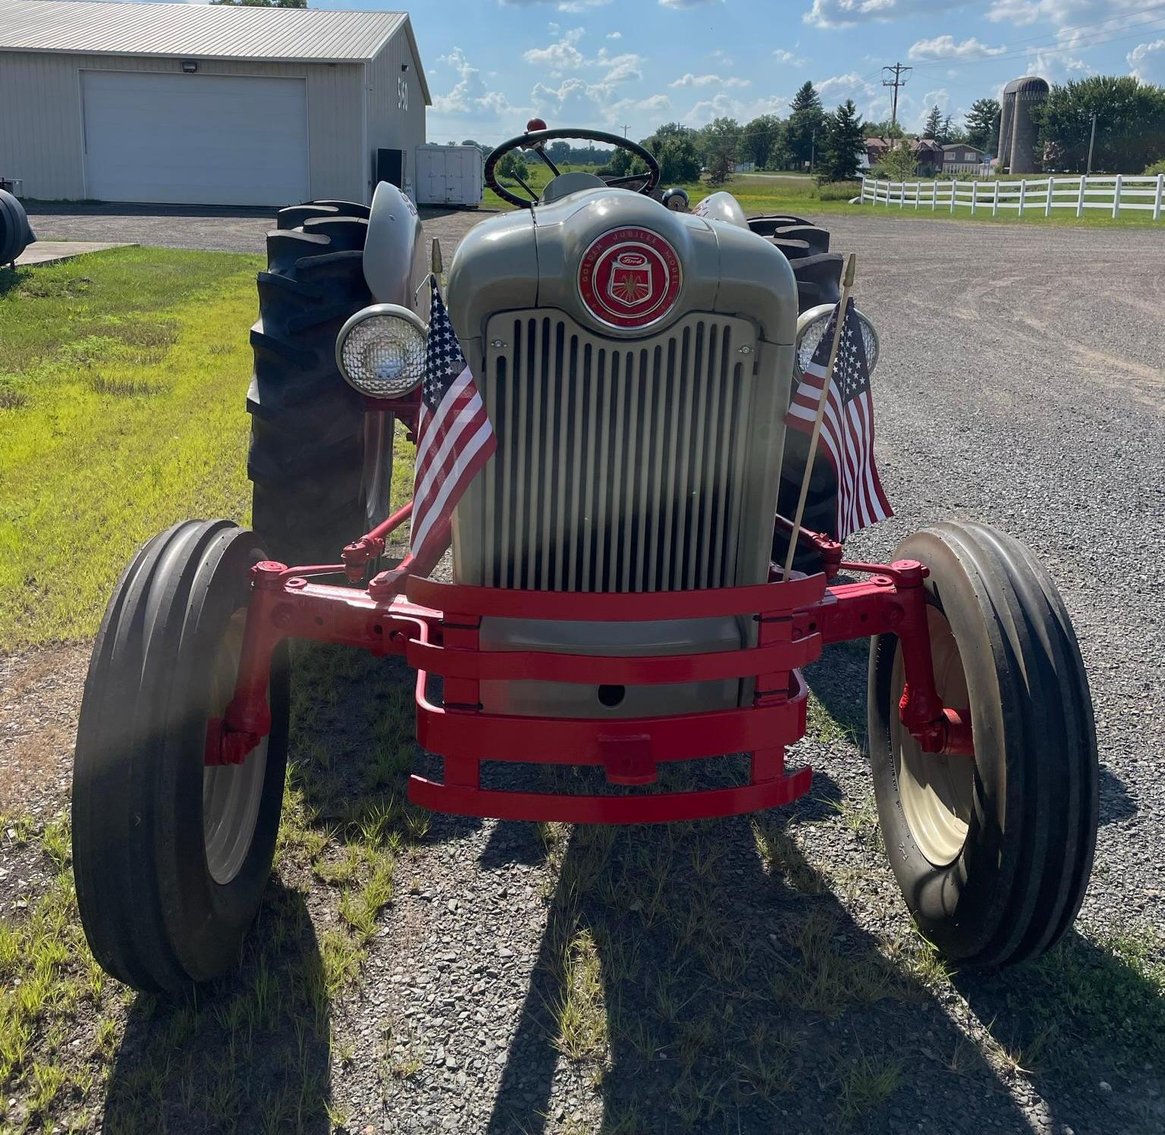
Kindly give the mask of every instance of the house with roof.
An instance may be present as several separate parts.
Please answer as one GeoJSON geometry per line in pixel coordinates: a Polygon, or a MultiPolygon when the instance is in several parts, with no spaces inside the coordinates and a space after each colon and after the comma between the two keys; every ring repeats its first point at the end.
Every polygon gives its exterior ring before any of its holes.
{"type": "Polygon", "coordinates": [[[966,173],[981,173],[984,167],[989,165],[991,159],[987,152],[965,143],[951,143],[943,146],[943,172],[966,173]]]}
{"type": "Polygon", "coordinates": [[[943,148],[932,139],[913,139],[909,138],[889,139],[878,137],[870,137],[865,140],[867,160],[870,167],[874,167],[892,147],[905,145],[909,147],[915,156],[918,176],[931,177],[943,170],[943,148]]]}
{"type": "Polygon", "coordinates": [[[30,198],[180,204],[277,206],[310,199],[336,198],[368,202],[377,180],[392,180],[406,189],[415,181],[415,149],[425,142],[426,107],[432,103],[409,18],[406,12],[263,8],[170,3],[97,3],[66,0],[0,0],[0,176],[20,178],[30,198]]]}

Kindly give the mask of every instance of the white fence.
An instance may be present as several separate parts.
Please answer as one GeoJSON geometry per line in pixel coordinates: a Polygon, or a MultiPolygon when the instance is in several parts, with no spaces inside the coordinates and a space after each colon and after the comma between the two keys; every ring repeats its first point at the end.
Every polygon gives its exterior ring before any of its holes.
{"type": "Polygon", "coordinates": [[[1078,218],[1088,210],[1103,210],[1114,218],[1133,212],[1149,212],[1153,221],[1161,220],[1165,195],[1165,173],[1152,176],[1115,175],[1078,177],[1055,176],[1014,180],[926,181],[902,182],[863,178],[860,203],[955,213],[956,208],[969,208],[971,214],[988,211],[995,217],[1003,210],[1013,210],[1021,218],[1024,214],[1049,216],[1053,210],[1072,209],[1078,218]]]}

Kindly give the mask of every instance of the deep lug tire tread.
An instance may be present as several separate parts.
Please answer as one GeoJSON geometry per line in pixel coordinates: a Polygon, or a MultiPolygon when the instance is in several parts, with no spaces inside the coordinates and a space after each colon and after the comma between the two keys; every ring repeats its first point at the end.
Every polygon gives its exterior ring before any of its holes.
{"type": "Polygon", "coordinates": [[[365,533],[368,516],[364,494],[365,415],[363,401],[344,381],[335,364],[335,338],[346,319],[373,301],[363,274],[363,252],[368,226],[369,207],[346,202],[319,201],[280,210],[276,230],[268,234],[268,269],[258,275],[259,319],[250,333],[255,367],[246,402],[252,426],[247,471],[253,483],[252,524],[272,556],[286,563],[336,562],[343,545],[365,533]]]}
{"type": "Polygon", "coordinates": [[[1098,766],[1091,699],[1078,645],[1061,598],[1047,573],[1020,543],[983,525],[944,523],[911,536],[896,549],[895,558],[917,558],[933,570],[927,586],[948,617],[963,655],[976,738],[1001,737],[997,746],[977,753],[972,822],[962,854],[947,868],[932,867],[919,852],[899,811],[889,728],[896,704],[889,686],[897,640],[891,634],[872,641],[869,680],[869,740],[880,819],[898,882],[920,927],[952,961],[965,965],[1005,966],[1041,956],[1069,930],[1081,905],[1090,875],[1098,821],[1098,766]]]}

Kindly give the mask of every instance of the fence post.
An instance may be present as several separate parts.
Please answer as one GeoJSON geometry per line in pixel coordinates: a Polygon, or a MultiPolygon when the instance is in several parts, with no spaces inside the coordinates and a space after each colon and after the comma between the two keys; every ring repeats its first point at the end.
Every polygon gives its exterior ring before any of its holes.
{"type": "Polygon", "coordinates": [[[1153,220],[1156,221],[1160,219],[1162,210],[1163,192],[1165,189],[1165,173],[1158,173],[1156,181],[1156,188],[1153,212],[1153,220]]]}
{"type": "Polygon", "coordinates": [[[998,213],[1000,186],[1000,182],[997,178],[994,183],[992,206],[992,217],[996,217],[998,213]]]}
{"type": "Polygon", "coordinates": [[[937,204],[937,191],[938,181],[936,180],[932,182],[932,212],[936,210],[937,204]]]}
{"type": "Polygon", "coordinates": [[[950,187],[950,213],[954,214],[955,210],[957,195],[958,180],[953,180],[949,183],[950,187]]]}
{"type": "Polygon", "coordinates": [[[1054,178],[1049,174],[1046,184],[1046,193],[1047,193],[1044,216],[1047,217],[1051,215],[1052,203],[1053,198],[1054,178]]]}
{"type": "Polygon", "coordinates": [[[1086,178],[1083,174],[1080,178],[1076,213],[1076,217],[1079,218],[1083,216],[1086,182],[1086,178]]]}
{"type": "Polygon", "coordinates": [[[971,210],[970,214],[972,217],[975,215],[977,199],[978,180],[973,179],[971,185],[971,202],[970,206],[971,210]]]}
{"type": "Polygon", "coordinates": [[[1018,209],[1018,217],[1022,218],[1024,209],[1026,186],[1026,179],[1021,179],[1020,183],[1018,209]]]}
{"type": "Polygon", "coordinates": [[[917,212],[919,206],[921,191],[921,182],[916,182],[914,186],[914,207],[917,212]]]}
{"type": "Polygon", "coordinates": [[[1122,186],[1122,175],[1118,174],[1115,179],[1113,203],[1112,216],[1115,220],[1120,214],[1120,197],[1122,186]]]}

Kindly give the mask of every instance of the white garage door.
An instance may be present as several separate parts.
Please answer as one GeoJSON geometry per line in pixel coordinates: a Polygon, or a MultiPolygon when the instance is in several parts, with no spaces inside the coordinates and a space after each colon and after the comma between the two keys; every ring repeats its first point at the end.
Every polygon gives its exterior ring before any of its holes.
{"type": "Polygon", "coordinates": [[[82,73],[87,196],[96,200],[158,203],[246,205],[283,205],[308,199],[308,153],[305,79],[110,72],[82,73]]]}

